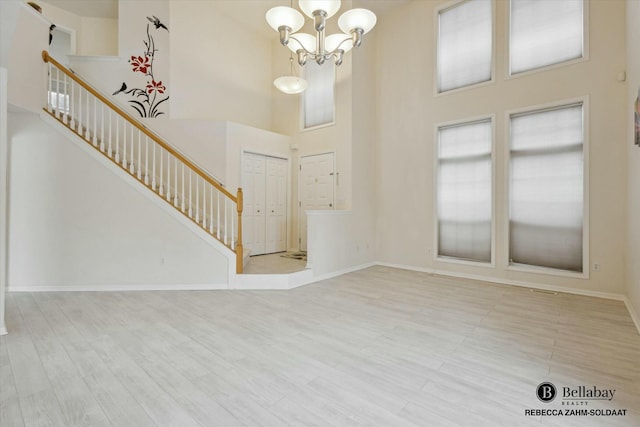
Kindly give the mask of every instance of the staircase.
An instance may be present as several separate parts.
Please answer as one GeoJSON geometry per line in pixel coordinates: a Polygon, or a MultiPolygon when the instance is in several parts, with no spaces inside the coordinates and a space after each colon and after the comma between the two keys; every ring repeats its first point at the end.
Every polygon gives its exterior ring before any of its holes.
{"type": "Polygon", "coordinates": [[[42,51],[42,59],[48,64],[47,101],[45,112],[80,137],[89,145],[125,171],[167,203],[233,252],[236,258],[236,274],[243,272],[242,223],[243,195],[241,187],[234,196],[218,182],[189,159],[130,115],[111,102],[102,94],[50,56],[47,51],[42,51]]]}

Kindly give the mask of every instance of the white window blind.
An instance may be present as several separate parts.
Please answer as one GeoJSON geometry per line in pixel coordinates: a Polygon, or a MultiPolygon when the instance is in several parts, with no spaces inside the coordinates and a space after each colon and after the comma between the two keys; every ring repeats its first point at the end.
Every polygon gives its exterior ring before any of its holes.
{"type": "Polygon", "coordinates": [[[438,256],[483,262],[491,262],[492,184],[492,129],[491,120],[486,120],[439,128],[438,133],[438,186],[437,195],[438,217],[438,256]]]}
{"type": "Polygon", "coordinates": [[[510,122],[511,151],[510,156],[510,257],[512,263],[531,265],[579,272],[583,272],[583,199],[584,177],[583,150],[583,104],[578,104],[554,109],[533,112],[512,116],[510,122]]]}
{"type": "Polygon", "coordinates": [[[469,0],[439,12],[437,59],[438,91],[442,92],[474,84],[491,80],[492,64],[492,0],[469,0]]]}
{"type": "Polygon", "coordinates": [[[583,19],[583,0],[511,0],[510,9],[510,65],[512,74],[523,72],[583,57],[584,36],[583,19]]]}
{"type": "Polygon", "coordinates": [[[322,65],[318,65],[316,62],[310,61],[304,66],[305,74],[305,78],[308,83],[308,87],[303,94],[303,110],[304,130],[318,126],[334,123],[335,119],[335,101],[334,97],[335,75],[335,65],[331,62],[326,62],[322,65]]]}

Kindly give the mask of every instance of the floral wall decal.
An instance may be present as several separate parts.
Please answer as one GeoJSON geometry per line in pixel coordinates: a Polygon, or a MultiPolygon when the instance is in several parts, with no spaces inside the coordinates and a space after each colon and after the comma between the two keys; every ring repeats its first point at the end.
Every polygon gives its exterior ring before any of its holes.
{"type": "Polygon", "coordinates": [[[154,61],[158,52],[153,35],[151,32],[151,25],[153,24],[155,30],[165,29],[168,33],[168,28],[155,16],[147,18],[151,23],[147,23],[146,28],[147,39],[143,41],[146,50],[140,55],[132,55],[128,61],[131,66],[132,73],[140,73],[147,77],[146,85],[142,88],[139,87],[129,88],[124,81],[119,89],[112,94],[115,96],[120,94],[129,95],[128,102],[135,111],[143,118],[154,118],[166,113],[159,108],[169,99],[167,93],[167,87],[154,74],[154,61]]]}

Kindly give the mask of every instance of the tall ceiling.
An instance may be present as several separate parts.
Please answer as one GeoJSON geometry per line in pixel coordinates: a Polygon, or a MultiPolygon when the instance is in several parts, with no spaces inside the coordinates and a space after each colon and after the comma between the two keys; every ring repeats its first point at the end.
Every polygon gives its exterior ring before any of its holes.
{"type": "MultiPolygon", "coordinates": [[[[216,2],[216,7],[224,14],[238,22],[242,22],[250,28],[266,35],[272,35],[270,27],[266,24],[265,17],[266,11],[275,6],[290,5],[290,0],[200,0],[208,2],[212,1],[216,2]]],[[[118,0],[43,0],[43,2],[84,17],[92,17],[116,19],[118,15],[118,0]]],[[[410,0],[360,0],[357,5],[370,9],[380,17],[393,8],[408,2],[410,0]]],[[[294,7],[298,2],[294,0],[294,7]]],[[[125,1],[137,1],[135,0],[121,0],[125,1]]]]}

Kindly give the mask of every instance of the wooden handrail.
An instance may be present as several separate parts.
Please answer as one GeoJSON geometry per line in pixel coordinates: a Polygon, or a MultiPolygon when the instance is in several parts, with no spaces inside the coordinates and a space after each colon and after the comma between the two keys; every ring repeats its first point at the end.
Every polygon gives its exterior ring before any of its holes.
{"type": "Polygon", "coordinates": [[[42,58],[44,62],[52,64],[94,96],[117,113],[135,127],[158,144],[183,163],[214,187],[235,203],[238,203],[237,198],[223,187],[205,172],[198,167],[153,133],[131,116],[94,89],[68,69],[51,57],[46,50],[42,50],[42,58]]]}

